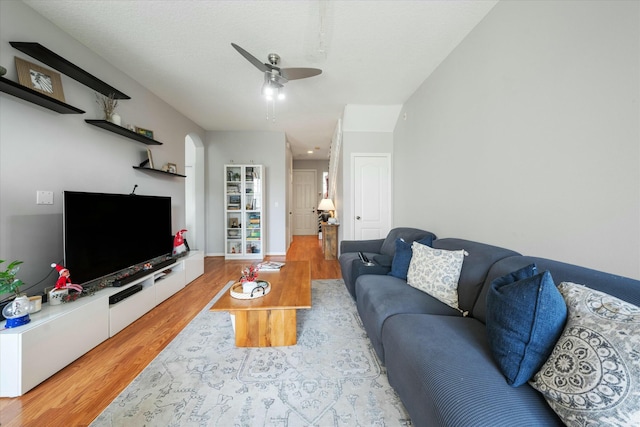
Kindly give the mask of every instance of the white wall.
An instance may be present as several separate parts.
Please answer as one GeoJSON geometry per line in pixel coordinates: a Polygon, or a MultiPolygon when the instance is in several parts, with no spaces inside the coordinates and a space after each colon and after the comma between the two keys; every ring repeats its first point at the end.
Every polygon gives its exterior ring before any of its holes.
{"type": "Polygon", "coordinates": [[[395,225],[424,227],[442,237],[460,237],[511,248],[524,254],[546,257],[640,279],[640,113],[638,104],[640,91],[640,3],[633,1],[501,1],[426,81],[405,104],[406,122],[400,114],[394,137],[394,201],[395,225]]]}
{"type": "MultiPolygon", "coordinates": [[[[91,89],[62,74],[62,83],[66,102],[87,112],[82,115],[61,115],[4,93],[0,93],[0,259],[25,261],[18,276],[29,285],[35,284],[51,272],[50,263],[62,261],[62,194],[64,190],[130,193],[137,183],[137,194],[172,196],[174,231],[184,227],[184,179],[154,175],[132,169],[145,157],[146,145],[129,140],[87,124],[84,119],[102,118],[91,89]],[[54,191],[54,206],[36,205],[36,190],[54,191]]],[[[152,146],[154,161],[159,166],[167,162],[177,163],[179,173],[184,173],[184,142],[186,134],[193,133],[204,139],[204,131],[144,88],[36,13],[21,1],[0,1],[0,63],[8,70],[7,79],[18,81],[14,63],[14,55],[47,68],[51,68],[10,47],[9,41],[33,41],[38,42],[127,94],[133,99],[120,101],[117,110],[125,123],[131,123],[154,131],[162,146],[152,146]]],[[[54,283],[57,275],[53,274],[29,292],[30,294],[54,283]]],[[[123,230],[123,244],[127,243],[127,235],[136,230],[123,230]]]]}
{"type": "Polygon", "coordinates": [[[339,232],[339,240],[350,240],[354,239],[355,218],[353,198],[353,181],[352,158],[354,154],[373,153],[394,153],[394,126],[402,109],[402,105],[368,105],[350,104],[345,107],[343,118],[341,150],[338,175],[340,180],[338,184],[336,200],[336,206],[341,225],[339,232]]]}
{"type": "Polygon", "coordinates": [[[260,164],[265,166],[266,192],[265,196],[266,216],[266,246],[265,255],[285,255],[287,247],[286,230],[287,196],[286,179],[289,175],[287,166],[286,141],[284,133],[278,132],[222,131],[209,131],[207,135],[205,147],[206,160],[205,167],[207,172],[206,183],[206,209],[207,251],[209,255],[224,255],[224,204],[223,187],[224,165],[233,163],[238,164],[260,164]]]}

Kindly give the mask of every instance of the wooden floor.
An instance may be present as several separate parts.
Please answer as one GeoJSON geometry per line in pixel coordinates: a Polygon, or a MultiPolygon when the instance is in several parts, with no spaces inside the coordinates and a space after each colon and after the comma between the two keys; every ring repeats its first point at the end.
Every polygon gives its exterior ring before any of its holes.
{"type": "MultiPolygon", "coordinates": [[[[226,261],[221,257],[205,257],[205,274],[119,333],[101,344],[23,396],[16,398],[0,398],[0,427],[17,426],[88,426],[118,395],[195,316],[217,293],[228,281],[237,279],[242,266],[248,265],[248,261],[226,261]]],[[[321,241],[315,236],[295,236],[286,257],[267,257],[267,259],[280,261],[310,260],[312,280],[341,278],[338,260],[324,260],[321,249],[321,241]]],[[[73,330],[69,330],[69,335],[73,336],[73,330]]]]}

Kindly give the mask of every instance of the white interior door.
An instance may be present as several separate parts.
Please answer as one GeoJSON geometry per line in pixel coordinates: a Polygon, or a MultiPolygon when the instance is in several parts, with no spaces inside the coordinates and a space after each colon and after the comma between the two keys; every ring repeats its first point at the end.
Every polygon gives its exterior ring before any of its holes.
{"type": "Polygon", "coordinates": [[[386,237],[391,227],[391,187],[390,154],[353,154],[353,158],[354,208],[354,234],[356,240],[369,239],[377,239],[386,237]]]}
{"type": "Polygon", "coordinates": [[[318,201],[317,198],[317,178],[315,170],[293,170],[293,190],[292,223],[293,235],[313,235],[318,233],[318,218],[316,210],[318,201]]]}

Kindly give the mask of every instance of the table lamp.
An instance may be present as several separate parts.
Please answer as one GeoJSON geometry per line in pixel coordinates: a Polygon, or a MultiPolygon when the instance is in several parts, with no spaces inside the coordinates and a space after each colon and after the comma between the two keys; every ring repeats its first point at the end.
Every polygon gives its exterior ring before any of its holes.
{"type": "Polygon", "coordinates": [[[327,222],[329,216],[332,216],[330,212],[335,210],[335,207],[331,199],[326,198],[328,199],[322,199],[318,207],[318,211],[323,211],[321,215],[322,219],[323,222],[327,222]]]}

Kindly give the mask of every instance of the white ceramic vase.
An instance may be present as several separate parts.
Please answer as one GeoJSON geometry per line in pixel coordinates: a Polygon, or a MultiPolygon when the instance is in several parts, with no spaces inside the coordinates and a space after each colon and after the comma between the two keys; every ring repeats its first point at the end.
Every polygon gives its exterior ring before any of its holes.
{"type": "Polygon", "coordinates": [[[111,122],[119,126],[121,125],[121,118],[119,114],[114,112],[111,117],[111,122]]]}
{"type": "Polygon", "coordinates": [[[251,293],[255,288],[257,285],[258,284],[254,281],[245,281],[242,286],[243,288],[243,293],[251,293]]]}

